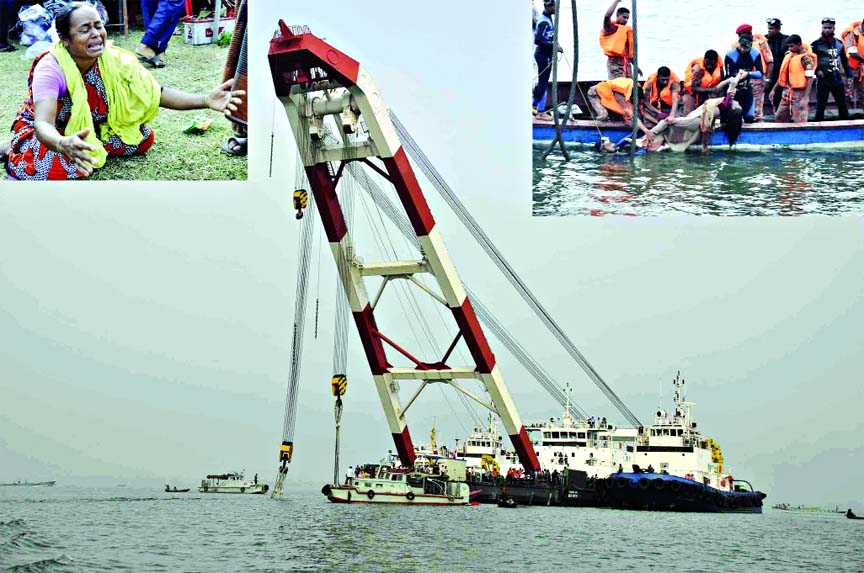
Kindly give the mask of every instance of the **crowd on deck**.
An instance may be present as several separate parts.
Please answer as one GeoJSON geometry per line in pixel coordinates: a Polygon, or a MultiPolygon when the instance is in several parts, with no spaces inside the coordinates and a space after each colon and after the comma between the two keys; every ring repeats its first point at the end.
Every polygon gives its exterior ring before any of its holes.
{"type": "MultiPolygon", "coordinates": [[[[827,17],[821,20],[822,35],[807,45],[798,34],[783,35],[779,17],[766,19],[766,34],[755,33],[751,24],[741,24],[735,31],[734,42],[729,50],[708,50],[702,55],[694,55],[681,77],[665,65],[650,73],[644,82],[636,84],[639,106],[635,114],[638,128],[646,134],[646,144],[655,144],[654,140],[672,127],[684,127],[704,133],[712,127],[715,114],[734,127],[726,133],[733,144],[741,123],[765,122],[765,105],[772,105],[774,122],[803,123],[808,121],[810,93],[815,88],[816,100],[815,121],[823,121],[829,97],[836,103],[839,120],[849,119],[850,104],[864,102],[864,27],[861,20],[851,22],[836,36],[836,19],[827,17]]],[[[633,75],[634,41],[629,9],[614,0],[604,15],[599,35],[600,46],[607,57],[608,79],[590,88],[586,96],[596,121],[620,120],[631,122],[634,116],[632,100],[634,85],[633,75]]],[[[553,56],[555,0],[544,0],[544,10],[535,16],[534,36],[538,81],[533,92],[532,110],[535,115],[544,112],[553,56]]]]}

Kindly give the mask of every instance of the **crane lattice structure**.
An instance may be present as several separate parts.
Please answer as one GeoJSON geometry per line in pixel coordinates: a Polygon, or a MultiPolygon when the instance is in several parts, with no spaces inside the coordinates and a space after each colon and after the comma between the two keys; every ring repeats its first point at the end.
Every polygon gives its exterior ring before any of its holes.
{"type": "Polygon", "coordinates": [[[290,27],[280,20],[279,29],[270,44],[269,60],[276,93],[285,109],[295,137],[314,200],[337,267],[347,300],[402,464],[410,467],[416,457],[404,413],[430,382],[444,382],[498,414],[523,466],[531,472],[541,468],[472,304],[450,258],[442,238],[387,109],[367,71],[359,63],[312,34],[307,27],[290,27]],[[420,260],[362,262],[357,258],[336,188],[347,165],[361,165],[379,174],[393,186],[423,254],[420,260]],[[435,362],[422,361],[378,329],[375,310],[388,283],[397,278],[407,279],[450,310],[456,333],[446,352],[435,362]],[[474,363],[465,365],[450,364],[451,355],[460,342],[468,349],[474,363]],[[399,381],[419,381],[419,386],[403,407],[399,397],[399,381]],[[484,386],[491,403],[458,384],[463,380],[477,380],[484,386]],[[341,129],[341,139],[334,144],[327,140],[326,118],[334,118],[341,129]],[[394,367],[389,359],[386,346],[411,361],[413,367],[394,367]],[[365,278],[381,277],[380,287],[374,299],[368,295],[365,278]],[[438,290],[432,289],[417,276],[430,275],[438,290]]]}

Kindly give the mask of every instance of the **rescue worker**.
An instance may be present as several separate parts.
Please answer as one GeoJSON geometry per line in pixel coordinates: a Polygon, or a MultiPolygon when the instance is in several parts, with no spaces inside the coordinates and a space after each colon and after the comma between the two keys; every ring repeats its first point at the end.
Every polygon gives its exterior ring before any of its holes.
{"type": "MultiPolygon", "coordinates": [[[[534,35],[535,51],[534,56],[538,72],[538,82],[533,91],[532,114],[536,115],[545,110],[545,105],[552,64],[554,37],[554,24],[552,18],[555,12],[555,0],[544,0],[544,10],[539,16],[534,35]]],[[[558,52],[564,52],[559,45],[558,52]]]]}
{"type": "MultiPolygon", "coordinates": [[[[774,65],[766,86],[766,93],[772,92],[777,82],[783,57],[787,51],[787,35],[781,33],[782,21],[777,18],[769,18],[766,20],[768,32],[766,38],[772,54],[774,65]]],[[[782,90],[776,90],[772,103],[775,113],[779,106],[782,94],[782,90]]]]}
{"type": "Polygon", "coordinates": [[[682,114],[687,115],[707,99],[717,94],[717,87],[724,78],[723,69],[719,64],[719,54],[714,50],[707,50],[703,57],[694,59],[689,63],[685,72],[684,89],[682,96],[682,114]]]}
{"type": "Polygon", "coordinates": [[[652,127],[663,119],[676,117],[680,98],[680,79],[667,66],[661,66],[655,73],[650,75],[644,85],[644,93],[645,97],[642,101],[643,117],[646,124],[652,127]]]}
{"type": "Polygon", "coordinates": [[[808,118],[810,92],[815,79],[816,57],[810,52],[806,50],[799,35],[793,34],[787,38],[788,51],[781,64],[777,83],[768,96],[775,100],[775,90],[782,90],[780,104],[775,114],[775,122],[806,123],[808,118]]]}
{"type": "Polygon", "coordinates": [[[614,10],[621,0],[614,0],[605,14],[599,38],[601,48],[608,58],[607,65],[608,79],[613,79],[621,77],[632,77],[632,61],[634,57],[634,42],[632,26],[628,25],[630,10],[624,6],[614,10]],[[613,11],[616,15],[613,21],[613,11]]]}
{"type": "Polygon", "coordinates": [[[753,35],[748,33],[741,33],[736,47],[729,51],[724,58],[725,75],[728,77],[737,76],[740,70],[747,72],[745,77],[738,84],[735,97],[744,112],[744,120],[748,123],[752,123],[755,117],[752,79],[763,79],[764,67],[762,58],[758,49],[753,47],[753,35]]]}
{"type": "MultiPolygon", "coordinates": [[[[622,116],[624,121],[628,123],[632,122],[633,116],[632,94],[633,86],[633,78],[621,77],[610,80],[603,81],[591,87],[587,92],[588,102],[594,110],[596,121],[610,121],[610,112],[622,116]]],[[[647,134],[649,130],[637,115],[637,127],[647,134]]],[[[593,427],[593,416],[589,422],[593,427]]],[[[652,135],[648,138],[653,139],[652,135]]]]}
{"type": "MultiPolygon", "coordinates": [[[[764,121],[763,116],[764,101],[766,93],[765,82],[765,78],[770,78],[773,72],[774,62],[774,56],[767,39],[764,35],[758,34],[753,34],[752,26],[748,24],[743,24],[736,29],[736,34],[751,34],[753,38],[753,46],[758,50],[763,62],[765,69],[763,77],[752,77],[750,81],[752,86],[754,106],[754,121],[760,123],[764,121]]],[[[731,47],[737,48],[737,43],[731,47]]]]}
{"type": "Polygon", "coordinates": [[[854,105],[860,108],[864,106],[864,64],[864,30],[864,18],[862,21],[854,22],[847,27],[841,35],[841,38],[845,46],[852,74],[851,82],[847,78],[847,95],[854,105]]]}
{"type": "Polygon", "coordinates": [[[817,105],[815,121],[823,121],[829,95],[833,97],[838,109],[839,119],[843,120],[849,117],[846,101],[844,74],[846,78],[853,77],[843,42],[834,36],[835,22],[834,18],[823,18],[822,23],[822,34],[817,40],[811,43],[811,50],[817,59],[816,75],[817,105]]]}

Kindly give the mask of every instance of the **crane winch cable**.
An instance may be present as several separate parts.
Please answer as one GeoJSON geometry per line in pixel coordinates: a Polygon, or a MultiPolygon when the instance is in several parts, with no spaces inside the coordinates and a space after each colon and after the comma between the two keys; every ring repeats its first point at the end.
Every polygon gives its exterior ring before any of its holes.
{"type": "MultiPolygon", "coordinates": [[[[287,394],[284,415],[282,440],[279,456],[280,464],[271,497],[275,499],[282,499],[283,485],[287,472],[287,467],[293,456],[293,439],[296,421],[297,401],[300,377],[305,326],[312,241],[311,239],[316,220],[315,213],[316,208],[314,200],[306,207],[308,216],[300,220],[301,229],[298,245],[298,269],[295,299],[294,320],[292,327],[291,358],[290,357],[287,394]]],[[[302,170],[298,170],[299,190],[308,185],[302,170]]]]}
{"type": "Polygon", "coordinates": [[[570,160],[562,136],[562,132],[570,118],[575,96],[577,85],[578,53],[579,44],[578,39],[578,24],[576,4],[576,0],[571,0],[571,6],[573,22],[574,58],[575,63],[572,67],[572,76],[571,83],[563,125],[559,122],[558,103],[558,95],[557,52],[559,45],[558,39],[559,27],[560,0],[555,0],[555,13],[554,18],[552,72],[552,95],[553,99],[552,114],[555,126],[556,136],[542,155],[543,160],[547,157],[557,142],[566,161],[570,160]]]}
{"type": "Polygon", "coordinates": [[[634,427],[639,428],[643,426],[638,419],[617,396],[573,343],[513,269],[446,182],[419,147],[392,111],[391,118],[402,143],[410,157],[414,160],[448,205],[505,276],[565,349],[616,408],[634,427]]]}
{"type": "MultiPolygon", "coordinates": [[[[634,89],[632,91],[633,110],[634,110],[631,127],[631,141],[636,143],[636,138],[638,131],[638,113],[639,107],[638,89],[635,88],[638,86],[638,47],[637,22],[637,4],[636,0],[632,0],[631,4],[632,12],[633,42],[633,49],[632,76],[634,89]]],[[[636,145],[634,144],[629,146],[629,154],[631,158],[635,156],[636,145]]]]}

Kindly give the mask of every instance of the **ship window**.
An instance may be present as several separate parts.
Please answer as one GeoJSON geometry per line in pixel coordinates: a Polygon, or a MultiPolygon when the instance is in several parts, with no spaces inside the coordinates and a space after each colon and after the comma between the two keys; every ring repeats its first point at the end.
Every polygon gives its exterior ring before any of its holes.
{"type": "Polygon", "coordinates": [[[678,432],[678,436],[683,436],[683,429],[678,429],[677,434],[678,432]]]}
{"type": "Polygon", "coordinates": [[[579,432],[577,436],[577,437],[581,439],[585,439],[586,438],[586,434],[583,432],[579,432]]]}
{"type": "Polygon", "coordinates": [[[558,432],[551,432],[552,436],[551,436],[553,439],[558,438],[560,438],[560,433],[558,432]]]}
{"type": "Polygon", "coordinates": [[[665,436],[669,436],[669,431],[668,429],[664,429],[663,431],[663,435],[665,436]]]}
{"type": "Polygon", "coordinates": [[[550,432],[543,432],[543,438],[545,439],[549,439],[550,437],[550,432]]]}

